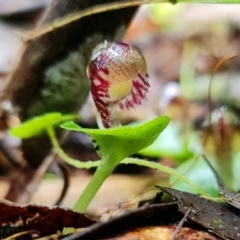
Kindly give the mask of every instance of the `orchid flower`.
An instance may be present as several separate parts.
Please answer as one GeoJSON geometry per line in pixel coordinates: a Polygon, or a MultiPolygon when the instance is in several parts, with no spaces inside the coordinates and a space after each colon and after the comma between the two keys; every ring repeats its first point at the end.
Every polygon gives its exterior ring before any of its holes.
{"type": "Polygon", "coordinates": [[[99,127],[107,128],[120,126],[120,124],[117,112],[117,108],[126,109],[132,108],[136,105],[140,105],[142,101],[146,96],[149,86],[146,61],[138,49],[125,43],[110,42],[104,41],[105,42],[100,44],[94,49],[89,63],[87,71],[88,76],[91,82],[91,93],[97,109],[99,117],[102,118],[98,122],[99,127]]]}

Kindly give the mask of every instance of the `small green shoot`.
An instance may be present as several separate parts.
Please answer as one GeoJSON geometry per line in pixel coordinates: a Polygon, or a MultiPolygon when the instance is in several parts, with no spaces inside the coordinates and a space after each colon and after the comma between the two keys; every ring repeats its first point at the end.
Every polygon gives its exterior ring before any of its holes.
{"type": "Polygon", "coordinates": [[[37,136],[45,132],[48,127],[51,127],[55,125],[59,125],[62,122],[64,122],[72,120],[76,120],[80,118],[80,116],[78,115],[62,115],[62,114],[58,112],[54,112],[52,113],[48,113],[41,116],[35,117],[23,123],[19,126],[10,129],[9,132],[11,135],[19,138],[26,139],[37,136]]]}

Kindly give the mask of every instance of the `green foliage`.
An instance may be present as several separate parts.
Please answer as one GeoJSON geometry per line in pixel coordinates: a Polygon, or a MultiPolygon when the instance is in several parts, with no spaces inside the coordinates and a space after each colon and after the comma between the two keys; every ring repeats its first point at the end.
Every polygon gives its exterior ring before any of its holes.
{"type": "Polygon", "coordinates": [[[61,127],[67,129],[67,130],[84,132],[89,135],[97,146],[99,154],[102,158],[110,157],[113,159],[119,159],[119,161],[126,157],[131,155],[152,144],[162,131],[165,129],[169,122],[169,117],[162,116],[144,124],[133,127],[134,126],[125,126],[116,128],[106,129],[86,129],[79,126],[72,122],[68,122],[61,125],[61,127]]]}
{"type": "MultiPolygon", "coordinates": [[[[178,174],[183,175],[187,178],[189,182],[201,187],[205,194],[214,197],[219,197],[219,192],[216,179],[213,173],[207,164],[201,156],[197,160],[194,158],[187,161],[178,166],[175,170],[178,174]]],[[[197,189],[186,181],[180,181],[176,174],[171,174],[170,179],[170,183],[173,188],[192,193],[199,193],[197,189]]],[[[233,177],[234,175],[233,188],[236,193],[240,190],[240,173],[239,175],[240,167],[240,153],[238,153],[233,160],[233,177]]]]}
{"type": "Polygon", "coordinates": [[[97,147],[101,160],[94,175],[75,205],[74,210],[82,212],[85,212],[89,204],[103,183],[107,178],[113,171],[116,166],[126,157],[132,154],[137,152],[153,143],[160,133],[165,129],[169,122],[169,118],[162,116],[164,117],[159,117],[149,122],[134,127],[126,126],[115,128],[101,130],[97,129],[85,129],[80,127],[72,122],[62,124],[61,127],[66,128],[64,129],[84,132],[90,136],[97,147]]]}
{"type": "MultiPolygon", "coordinates": [[[[174,176],[192,187],[198,194],[204,194],[204,191],[196,185],[174,170],[157,163],[150,162],[145,160],[126,158],[129,156],[144,149],[148,149],[155,141],[158,145],[153,146],[158,153],[157,148],[163,144],[163,139],[156,141],[159,137],[159,135],[169,124],[169,118],[164,116],[156,118],[149,122],[140,125],[132,126],[126,126],[108,129],[86,129],[79,126],[72,121],[61,124],[61,127],[68,130],[84,132],[90,136],[98,151],[101,157],[100,161],[93,162],[91,161],[85,162],[77,161],[67,156],[61,148],[55,135],[53,127],[61,122],[80,118],[79,116],[73,115],[63,115],[60,113],[51,113],[38,117],[34,118],[24,123],[19,127],[11,129],[10,133],[15,136],[23,138],[28,138],[47,132],[56,151],[67,163],[76,167],[87,168],[94,167],[98,167],[90,182],[78,200],[73,210],[75,210],[84,212],[102,184],[118,164],[128,164],[130,163],[148,167],[160,170],[174,176]]],[[[166,140],[167,136],[165,135],[164,139],[166,140]]],[[[170,144],[171,140],[166,142],[170,144]]]]}
{"type": "Polygon", "coordinates": [[[140,159],[132,158],[127,158],[123,160],[122,159],[121,163],[130,164],[135,164],[140,166],[144,166],[157,170],[167,173],[171,176],[174,176],[176,180],[179,180],[186,184],[187,186],[191,186],[191,190],[194,190],[196,194],[197,193],[203,196],[207,196],[208,198],[208,193],[202,190],[202,188],[197,185],[189,180],[185,176],[174,169],[168,167],[155,162],[140,159]]]}
{"type": "Polygon", "coordinates": [[[9,130],[9,133],[13,136],[20,138],[25,139],[40,135],[41,134],[46,131],[47,128],[55,125],[59,125],[62,122],[71,120],[75,119],[75,120],[80,118],[80,116],[78,115],[61,115],[63,114],[56,112],[52,112],[54,113],[48,113],[41,116],[35,117],[25,122],[19,126],[13,128],[9,130]]]}

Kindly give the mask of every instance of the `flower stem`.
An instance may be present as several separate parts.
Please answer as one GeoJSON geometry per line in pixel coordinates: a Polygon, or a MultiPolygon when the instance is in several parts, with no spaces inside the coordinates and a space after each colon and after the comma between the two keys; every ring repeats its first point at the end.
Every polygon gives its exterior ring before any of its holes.
{"type": "Polygon", "coordinates": [[[95,172],[87,186],[77,201],[73,208],[73,210],[81,212],[85,212],[88,206],[104,182],[109,176],[113,171],[116,166],[118,165],[118,161],[110,161],[113,159],[103,159],[98,166],[95,172]]]}
{"type": "Polygon", "coordinates": [[[111,105],[109,108],[111,113],[111,127],[120,127],[121,125],[118,114],[118,110],[117,109],[118,105],[117,104],[113,104],[115,105],[111,105]]]}
{"type": "MultiPolygon", "coordinates": [[[[88,206],[94,197],[101,186],[107,178],[113,171],[117,164],[110,160],[112,159],[106,159],[101,163],[100,163],[95,173],[91,179],[89,183],[75,205],[73,209],[76,211],[85,212],[88,206]],[[104,163],[104,162],[108,164],[107,166],[104,163]],[[109,163],[110,163],[112,164],[110,166],[109,163]]],[[[174,170],[168,167],[162,165],[158,163],[150,162],[146,160],[142,160],[133,158],[126,158],[119,163],[124,164],[134,164],[142,166],[144,166],[162,171],[175,176],[184,182],[188,184],[194,188],[197,192],[200,195],[208,197],[208,193],[207,195],[202,189],[174,170]]]]}
{"type": "Polygon", "coordinates": [[[51,126],[47,128],[47,132],[53,146],[56,152],[62,159],[64,161],[68,164],[77,168],[81,168],[88,169],[93,167],[97,167],[99,165],[100,161],[89,161],[83,162],[76,159],[74,159],[68,156],[63,150],[59,144],[57,139],[55,133],[53,126],[51,126]]]}
{"type": "MultiPolygon", "coordinates": [[[[118,114],[117,107],[118,107],[117,104],[113,104],[115,105],[111,105],[107,108],[109,108],[111,120],[110,118],[110,124],[111,128],[120,127],[121,125],[118,114]]],[[[105,129],[104,125],[102,121],[103,121],[99,112],[97,110],[96,118],[98,127],[100,128],[98,129],[105,129]]]]}
{"type": "Polygon", "coordinates": [[[53,145],[56,152],[66,163],[77,168],[89,168],[96,167],[97,165],[97,169],[84,191],[77,201],[73,209],[77,211],[84,212],[85,212],[88,206],[99,189],[103,183],[113,171],[116,166],[118,165],[119,161],[113,161],[110,159],[104,159],[100,161],[92,161],[82,162],[75,159],[73,159],[66,155],[65,153],[59,144],[52,126],[51,126],[47,128],[47,132],[50,138],[52,145],[53,145]]]}

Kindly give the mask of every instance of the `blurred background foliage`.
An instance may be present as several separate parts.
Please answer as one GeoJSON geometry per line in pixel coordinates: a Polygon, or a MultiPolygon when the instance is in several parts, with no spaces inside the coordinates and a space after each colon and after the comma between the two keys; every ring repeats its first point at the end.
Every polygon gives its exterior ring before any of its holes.
{"type": "MultiPolygon", "coordinates": [[[[173,120],[166,130],[151,147],[140,152],[145,156],[158,156],[161,161],[176,167],[178,171],[200,186],[213,196],[218,196],[217,184],[211,171],[199,154],[204,152],[230,190],[240,190],[238,170],[240,166],[239,151],[239,75],[239,18],[237,13],[239,9],[239,5],[224,5],[186,4],[172,6],[168,4],[156,4],[142,7],[139,13],[141,17],[137,16],[129,30],[126,40],[138,46],[143,52],[146,57],[150,72],[152,87],[149,94],[149,100],[151,104],[151,110],[155,113],[168,115],[173,120]]],[[[188,191],[195,192],[188,186],[171,176],[170,183],[172,187],[188,191]]],[[[146,109],[143,115],[150,117],[151,113],[146,115],[146,109]]]]}

